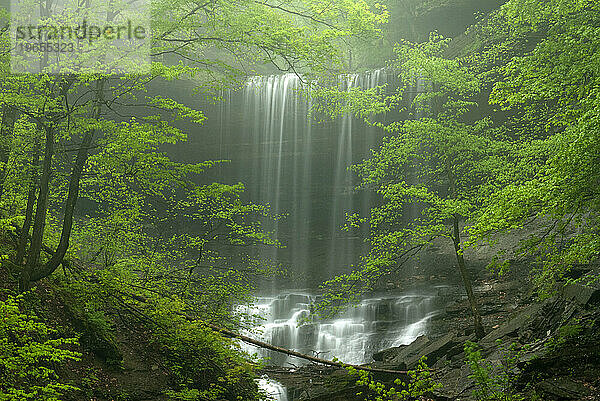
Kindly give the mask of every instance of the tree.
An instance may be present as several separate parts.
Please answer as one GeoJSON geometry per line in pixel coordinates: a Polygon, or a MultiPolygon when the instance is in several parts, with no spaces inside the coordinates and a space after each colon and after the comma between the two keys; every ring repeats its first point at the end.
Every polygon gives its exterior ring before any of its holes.
{"type": "MultiPolygon", "coordinates": [[[[31,238],[24,268],[20,267],[24,253],[20,250],[12,262],[20,271],[21,289],[27,289],[30,283],[48,277],[63,263],[72,231],[75,206],[79,195],[82,176],[92,150],[100,143],[110,149],[110,143],[98,139],[108,137],[116,130],[156,132],[161,130],[182,140],[182,134],[158,116],[146,116],[140,124],[122,112],[129,107],[141,107],[144,111],[155,110],[169,114],[176,120],[183,118],[201,124],[204,118],[201,112],[160,96],[147,96],[140,103],[136,92],[145,91],[148,84],[157,79],[191,78],[204,92],[236,85],[249,67],[248,59],[258,60],[259,64],[269,63],[283,70],[325,72],[342,65],[342,55],[336,50],[335,41],[356,36],[377,34],[377,25],[385,20],[385,14],[373,13],[367,2],[350,0],[332,3],[319,0],[297,1],[285,7],[276,3],[248,0],[244,1],[212,1],[196,4],[185,2],[153,2],[151,10],[154,22],[152,55],[156,58],[172,57],[161,63],[153,63],[151,74],[122,76],[92,72],[78,75],[10,75],[5,64],[1,106],[6,110],[14,110],[21,115],[17,132],[23,139],[34,123],[41,143],[41,171],[27,180],[36,183],[37,193],[31,192],[27,204],[20,242],[26,244],[31,224],[31,238]],[[60,239],[50,258],[46,260],[42,256],[52,184],[65,185],[56,179],[59,171],[70,170],[64,201],[60,239]],[[66,153],[60,156],[64,166],[56,166],[57,151],[66,153]],[[64,155],[76,148],[76,156],[70,160],[64,155]],[[129,119],[131,124],[116,124],[121,119],[129,119]]],[[[28,155],[21,155],[32,165],[36,164],[37,152],[33,151],[28,155]]],[[[118,15],[119,9],[107,10],[109,16],[118,15]]],[[[42,68],[53,68],[47,63],[42,63],[42,68]]],[[[12,125],[7,120],[3,125],[12,125]]]]}
{"type": "MultiPolygon", "coordinates": [[[[340,291],[356,290],[357,282],[365,281],[366,287],[413,256],[439,238],[446,238],[453,244],[460,276],[467,294],[477,336],[482,337],[484,332],[464,255],[463,226],[471,224],[471,220],[481,208],[494,187],[494,176],[503,169],[503,157],[510,149],[498,130],[493,128],[490,120],[469,121],[465,114],[476,104],[475,100],[480,88],[480,80],[458,59],[448,60],[442,56],[449,41],[432,34],[430,41],[420,44],[404,43],[397,48],[398,59],[397,66],[405,85],[395,97],[387,100],[388,107],[398,104],[405,104],[411,100],[407,88],[422,88],[408,108],[412,118],[387,124],[375,123],[394,134],[385,138],[380,148],[368,159],[354,168],[362,180],[361,188],[376,190],[383,197],[383,204],[372,209],[370,217],[350,216],[349,227],[355,227],[363,223],[369,224],[371,251],[363,258],[360,269],[344,277],[332,280],[325,285],[336,294],[329,298],[329,305],[341,298],[340,291]],[[410,205],[418,209],[418,215],[412,219],[404,217],[410,205]],[[342,286],[342,290],[336,292],[334,286],[342,286]]],[[[369,106],[360,113],[364,116],[376,109],[385,110],[384,103],[373,106],[374,102],[365,102],[361,95],[356,104],[369,106]]]]}
{"type": "MultiPolygon", "coordinates": [[[[387,14],[362,0],[302,0],[285,3],[253,0],[213,0],[198,2],[173,0],[152,2],[151,71],[116,74],[96,67],[53,74],[55,66],[46,56],[39,58],[40,74],[10,74],[8,33],[3,30],[0,96],[2,115],[2,142],[9,155],[0,160],[4,191],[0,200],[2,229],[15,245],[5,264],[19,280],[21,291],[48,277],[59,295],[65,293],[93,319],[110,320],[102,326],[121,325],[129,329],[132,322],[142,327],[163,355],[172,383],[169,396],[174,399],[256,399],[258,395],[251,364],[243,360],[234,345],[204,323],[227,326],[239,323],[232,306],[248,299],[253,288],[251,279],[270,269],[244,253],[222,252],[225,247],[247,250],[252,245],[277,245],[261,227],[261,221],[270,217],[267,208],[243,200],[244,186],[240,183],[205,183],[202,173],[217,163],[208,161],[188,165],[171,160],[164,152],[164,146],[186,140],[186,132],[179,127],[180,121],[200,125],[206,118],[201,111],[149,91],[152,81],[185,79],[203,96],[215,99],[222,88],[238,88],[245,77],[258,69],[291,71],[309,74],[336,74],[343,66],[344,54],[337,49],[340,41],[376,35],[387,14]]],[[[113,2],[80,2],[107,13],[107,22],[120,13],[113,2]]],[[[100,45],[94,66],[102,65],[107,47],[100,45]]],[[[91,53],[69,62],[78,67],[93,59],[91,53]]],[[[45,10],[55,2],[47,1],[40,6],[45,10]]]]}
{"type": "Polygon", "coordinates": [[[490,102],[500,108],[509,117],[505,124],[519,143],[518,157],[511,163],[510,178],[488,201],[471,233],[473,243],[486,240],[494,242],[493,232],[518,232],[524,228],[536,227],[538,231],[522,242],[520,249],[498,256],[497,267],[505,270],[510,258],[517,259],[527,257],[535,258],[534,278],[542,296],[551,293],[557,280],[561,280],[574,265],[587,265],[595,261],[600,253],[598,225],[598,194],[600,149],[598,139],[600,101],[598,89],[598,60],[592,56],[600,46],[597,24],[600,19],[600,7],[594,1],[561,0],[542,2],[513,0],[506,3],[482,31],[482,54],[501,55],[502,63],[494,68],[497,72],[490,102]],[[502,26],[500,38],[490,41],[489,31],[502,26]]]}

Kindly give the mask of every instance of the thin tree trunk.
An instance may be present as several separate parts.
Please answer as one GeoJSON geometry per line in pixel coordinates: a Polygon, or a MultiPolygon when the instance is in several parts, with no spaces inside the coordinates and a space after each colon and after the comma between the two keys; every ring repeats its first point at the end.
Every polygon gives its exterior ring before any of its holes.
{"type": "MultiPolygon", "coordinates": [[[[30,281],[37,281],[50,275],[60,266],[69,247],[69,242],[72,230],[74,213],[75,208],[79,195],[79,187],[81,176],[87,160],[90,147],[96,130],[92,129],[87,132],[84,136],[80,147],[71,173],[67,198],[65,203],[62,229],[59,244],[52,258],[42,267],[34,270],[30,277],[30,281]]],[[[103,100],[104,82],[104,77],[97,80],[96,89],[96,103],[94,111],[94,118],[99,119],[103,100]]]]}
{"type": "Polygon", "coordinates": [[[471,279],[464,260],[462,249],[460,243],[461,243],[459,225],[458,217],[454,216],[453,240],[459,269],[462,279],[464,287],[466,291],[470,307],[474,322],[474,327],[477,338],[483,338],[485,334],[478,308],[476,299],[474,295],[471,283],[471,279]]]}
{"type": "Polygon", "coordinates": [[[29,233],[33,218],[33,212],[36,200],[36,192],[38,181],[38,174],[37,170],[39,163],[39,142],[36,140],[34,147],[34,151],[30,179],[31,179],[29,192],[28,193],[27,203],[24,223],[21,231],[15,259],[15,264],[19,266],[23,263],[29,238],[29,233]]]}
{"type": "Polygon", "coordinates": [[[51,177],[52,161],[54,153],[54,133],[55,127],[51,124],[47,124],[44,128],[46,136],[44,157],[40,182],[39,194],[37,202],[30,249],[29,250],[27,263],[21,274],[19,285],[21,292],[29,289],[32,275],[39,263],[47,212],[49,185],[51,177]]]}
{"type": "MultiPolygon", "coordinates": [[[[477,301],[474,295],[470,278],[463,255],[463,251],[461,247],[461,241],[458,215],[454,214],[453,217],[453,233],[452,237],[453,241],[459,269],[463,283],[468,299],[474,323],[474,328],[477,338],[483,338],[485,334],[478,308],[477,301]]],[[[447,173],[449,181],[450,190],[450,194],[453,199],[457,198],[454,174],[451,167],[449,159],[447,162],[447,173]]]]}
{"type": "Polygon", "coordinates": [[[2,118],[0,124],[0,162],[2,166],[0,174],[0,200],[4,192],[5,181],[8,175],[8,165],[10,153],[10,148],[8,145],[13,132],[15,123],[19,112],[15,108],[8,106],[4,106],[2,114],[2,118]]]}

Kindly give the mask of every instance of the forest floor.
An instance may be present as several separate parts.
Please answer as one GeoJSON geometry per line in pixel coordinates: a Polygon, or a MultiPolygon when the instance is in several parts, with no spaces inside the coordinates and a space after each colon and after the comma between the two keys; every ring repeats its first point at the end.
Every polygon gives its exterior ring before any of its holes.
{"type": "MultiPolygon", "coordinates": [[[[33,313],[61,337],[79,337],[80,346],[76,350],[82,354],[80,361],[54,367],[63,381],[80,389],[60,399],[66,401],[159,401],[168,400],[163,391],[167,387],[168,375],[161,367],[161,360],[157,357],[158,353],[152,346],[149,334],[129,316],[114,319],[115,327],[103,327],[105,320],[86,313],[85,307],[79,304],[52,282],[44,281],[38,284],[26,298],[28,313],[33,313]]],[[[8,276],[6,270],[0,269],[0,281],[3,285],[0,289],[0,295],[4,301],[5,294],[17,293],[16,282],[8,276]]]]}

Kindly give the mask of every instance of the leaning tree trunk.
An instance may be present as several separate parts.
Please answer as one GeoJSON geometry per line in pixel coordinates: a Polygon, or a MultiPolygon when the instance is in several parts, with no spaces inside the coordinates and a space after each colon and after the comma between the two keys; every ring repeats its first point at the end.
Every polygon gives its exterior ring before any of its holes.
{"type": "Polygon", "coordinates": [[[46,136],[44,156],[42,167],[42,173],[40,178],[39,193],[36,206],[36,210],[30,247],[29,249],[27,262],[21,273],[19,283],[19,287],[22,292],[29,288],[33,273],[38,266],[41,252],[47,212],[49,185],[51,177],[52,161],[54,154],[54,132],[55,128],[51,123],[44,126],[46,136]]]}
{"type": "Polygon", "coordinates": [[[39,143],[37,139],[34,146],[33,157],[30,172],[30,188],[28,194],[25,216],[25,219],[20,234],[15,260],[16,265],[21,266],[25,256],[28,240],[29,242],[29,233],[33,218],[33,212],[36,200],[36,193],[38,182],[38,171],[37,171],[39,163],[39,143]]]}
{"type": "MultiPolygon", "coordinates": [[[[483,338],[485,334],[478,308],[477,302],[472,288],[471,279],[467,269],[462,250],[458,215],[454,214],[453,217],[453,232],[452,236],[459,269],[465,290],[467,294],[468,300],[473,318],[474,324],[474,328],[477,338],[483,338]]],[[[454,200],[457,198],[457,194],[454,174],[449,159],[446,166],[450,189],[450,194],[454,200]]]]}
{"type": "Polygon", "coordinates": [[[457,258],[458,266],[460,272],[464,287],[466,291],[470,307],[474,322],[474,327],[477,338],[483,338],[485,334],[478,308],[477,301],[474,294],[471,283],[471,279],[467,269],[463,255],[463,251],[461,247],[461,243],[458,217],[455,214],[454,219],[453,237],[455,252],[457,258]]]}

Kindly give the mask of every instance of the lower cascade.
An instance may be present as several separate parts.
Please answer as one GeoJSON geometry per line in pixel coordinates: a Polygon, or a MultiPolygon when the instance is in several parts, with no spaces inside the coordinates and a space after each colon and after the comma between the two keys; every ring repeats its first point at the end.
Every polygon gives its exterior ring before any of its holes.
{"type": "Polygon", "coordinates": [[[266,375],[256,381],[259,387],[268,397],[268,399],[275,401],[288,401],[286,388],[279,383],[270,379],[266,375]]]}
{"type": "MultiPolygon", "coordinates": [[[[285,291],[276,296],[257,298],[256,304],[247,308],[239,309],[242,313],[262,319],[253,329],[249,330],[248,335],[270,344],[313,356],[330,360],[334,358],[346,363],[359,364],[371,361],[374,353],[386,348],[409,344],[419,336],[426,334],[431,318],[437,314],[435,296],[426,294],[412,293],[395,296],[388,295],[364,299],[357,305],[351,307],[337,317],[329,319],[310,321],[311,307],[317,299],[315,295],[300,291],[285,291]]],[[[266,362],[270,365],[293,367],[305,364],[305,361],[298,358],[244,344],[244,351],[270,359],[266,362]]]]}

